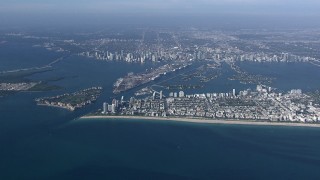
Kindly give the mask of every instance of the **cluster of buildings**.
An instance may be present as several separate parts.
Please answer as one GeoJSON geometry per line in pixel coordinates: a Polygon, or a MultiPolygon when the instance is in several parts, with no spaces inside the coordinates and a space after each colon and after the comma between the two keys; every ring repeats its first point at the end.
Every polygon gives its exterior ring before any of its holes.
{"type": "Polygon", "coordinates": [[[114,114],[117,113],[117,109],[118,109],[120,104],[123,105],[124,101],[123,99],[125,98],[122,95],[120,103],[119,100],[115,99],[113,99],[111,104],[109,104],[105,102],[103,103],[103,107],[102,114],[106,114],[110,113],[114,114]]]}
{"type": "MultiPolygon", "coordinates": [[[[258,39],[254,40],[245,40],[237,38],[237,34],[229,35],[220,32],[210,31],[212,32],[196,31],[181,31],[177,32],[173,31],[162,31],[156,30],[152,30],[157,35],[146,38],[144,35],[132,37],[131,36],[125,37],[114,38],[114,36],[108,38],[109,32],[105,38],[94,39],[89,39],[85,41],[65,40],[58,40],[40,45],[49,50],[54,50],[58,52],[71,52],[70,46],[77,50],[77,55],[108,61],[115,61],[136,62],[143,63],[147,61],[152,61],[191,60],[198,60],[211,59],[221,61],[244,61],[267,62],[302,62],[315,61],[316,58],[307,56],[305,53],[300,54],[305,48],[297,50],[297,56],[293,50],[300,47],[294,42],[290,43],[290,38],[288,41],[275,39],[268,41],[258,39]],[[282,49],[283,41],[289,46],[282,49]],[[291,45],[297,48],[288,48],[291,45]],[[162,33],[164,36],[159,37],[162,33]]],[[[24,38],[43,39],[50,39],[47,37],[37,37],[20,34],[6,34],[10,36],[20,36],[24,38]]],[[[308,50],[312,49],[307,42],[303,42],[308,50]]],[[[282,34],[284,38],[288,38],[286,34],[282,34]]]]}
{"type": "Polygon", "coordinates": [[[113,61],[124,61],[129,63],[134,62],[143,63],[147,61],[157,62],[158,61],[186,60],[200,60],[209,59],[223,61],[241,61],[264,62],[306,62],[316,60],[315,58],[309,57],[303,57],[287,53],[276,54],[256,53],[247,53],[243,52],[235,53],[236,52],[228,53],[225,52],[221,53],[217,53],[209,51],[203,50],[198,50],[193,53],[189,51],[184,52],[177,49],[171,49],[167,52],[163,51],[159,52],[139,52],[131,53],[133,52],[124,53],[122,49],[121,53],[116,52],[102,51],[88,52],[90,51],[79,53],[80,56],[85,56],[90,58],[94,58],[98,60],[113,61]]]}
{"type": "MultiPolygon", "coordinates": [[[[315,58],[307,56],[298,50],[296,56],[292,48],[276,48],[281,45],[282,41],[275,40],[274,44],[267,41],[255,40],[251,41],[239,39],[235,36],[222,33],[197,31],[181,31],[177,32],[171,31],[163,31],[153,30],[157,35],[146,38],[143,36],[128,37],[108,38],[109,33],[103,38],[96,39],[94,38],[83,41],[67,40],[59,40],[47,42],[42,45],[38,45],[50,50],[58,52],[70,52],[77,49],[76,55],[83,56],[105,61],[118,61],[143,63],[147,61],[155,62],[160,61],[191,60],[198,60],[211,59],[221,61],[244,61],[267,62],[302,62],[315,61],[315,58]],[[160,37],[159,34],[165,34],[160,37]]],[[[24,38],[30,38],[37,39],[41,37],[36,37],[20,34],[8,35],[13,36],[20,36],[24,38]]],[[[298,47],[295,43],[291,43],[294,45],[298,47]]],[[[41,38],[48,39],[48,37],[41,38]]]]}
{"type": "Polygon", "coordinates": [[[315,60],[315,58],[293,54],[285,51],[285,49],[279,52],[278,49],[273,50],[263,43],[259,43],[255,41],[243,41],[231,36],[219,33],[217,34],[214,32],[209,33],[201,32],[185,32],[183,31],[176,35],[172,32],[165,32],[166,36],[160,38],[159,37],[153,37],[146,42],[146,38],[133,40],[131,39],[126,40],[122,39],[102,39],[89,41],[81,45],[89,48],[82,52],[78,53],[78,55],[108,61],[115,61],[136,62],[143,63],[147,61],[154,61],[191,60],[200,60],[209,59],[221,61],[244,61],[267,62],[303,62],[315,60]]]}
{"type": "Polygon", "coordinates": [[[0,83],[0,91],[25,91],[30,89],[39,83],[31,82],[29,83],[0,83]]]}
{"type": "Polygon", "coordinates": [[[158,78],[163,75],[165,75],[168,73],[183,69],[190,65],[191,64],[183,63],[178,63],[174,64],[166,64],[157,68],[148,71],[143,73],[133,74],[135,73],[128,73],[128,75],[122,78],[120,78],[114,83],[113,88],[113,93],[117,94],[118,93],[131,89],[140,85],[145,84],[154,80],[158,78]]]}
{"type": "Polygon", "coordinates": [[[320,121],[320,104],[314,104],[313,98],[303,93],[300,89],[292,90],[285,94],[274,92],[273,88],[262,85],[258,85],[256,90],[248,89],[237,93],[235,89],[228,93],[215,93],[197,94],[185,95],[184,91],[176,92],[171,92],[168,97],[164,97],[162,92],[156,93],[149,97],[138,99],[131,97],[129,101],[124,101],[122,96],[121,101],[113,100],[112,105],[104,104],[102,113],[108,115],[129,115],[157,117],[179,117],[194,118],[217,119],[253,120],[262,121],[306,122],[316,122],[320,121]]]}

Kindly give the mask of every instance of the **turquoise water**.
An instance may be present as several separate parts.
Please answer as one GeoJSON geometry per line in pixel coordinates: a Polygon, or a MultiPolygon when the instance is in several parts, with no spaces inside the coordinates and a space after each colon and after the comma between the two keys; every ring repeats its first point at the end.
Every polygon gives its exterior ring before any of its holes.
{"type": "MultiPolygon", "coordinates": [[[[36,93],[20,93],[0,99],[0,179],[173,179],[319,179],[320,153],[320,129],[316,128],[284,127],[264,127],[237,125],[214,125],[171,122],[161,122],[141,120],[73,120],[78,117],[101,107],[102,102],[112,99],[112,84],[119,77],[130,71],[137,72],[157,65],[147,64],[108,63],[72,56],[54,65],[53,71],[33,75],[31,79],[42,80],[49,78],[65,77],[65,79],[51,83],[65,87],[59,91],[36,93]],[[91,86],[104,86],[104,91],[97,103],[75,112],[55,108],[36,106],[34,98],[76,91],[91,86]]],[[[265,65],[248,63],[240,66],[251,72],[257,71],[262,74],[278,72],[274,86],[284,90],[300,87],[305,90],[319,88],[318,80],[320,69],[308,64],[272,64],[265,65]]],[[[226,82],[230,72],[228,70],[221,78],[211,82],[202,91],[229,91],[240,82],[226,82]]],[[[23,63],[19,67],[19,63],[1,60],[9,58],[6,54],[0,53],[0,67],[5,70],[16,68],[26,67],[23,63]]],[[[48,62],[56,56],[44,53],[41,59],[33,58],[28,59],[30,64],[41,65],[43,61],[48,62]]],[[[33,53],[41,53],[42,49],[32,48],[33,53]]],[[[129,97],[134,91],[124,93],[125,97],[129,97]]],[[[238,89],[251,87],[243,85],[238,89]]],[[[167,78],[163,77],[158,82],[167,78]]]]}

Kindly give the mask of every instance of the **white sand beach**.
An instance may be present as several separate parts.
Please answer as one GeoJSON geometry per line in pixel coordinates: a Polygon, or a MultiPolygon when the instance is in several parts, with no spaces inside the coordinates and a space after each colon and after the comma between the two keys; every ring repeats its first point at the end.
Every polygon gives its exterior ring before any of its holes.
{"type": "Polygon", "coordinates": [[[320,124],[303,123],[293,122],[266,122],[247,120],[213,120],[201,118],[192,118],[172,117],[165,118],[163,117],[155,117],[135,116],[84,116],[79,119],[82,119],[111,119],[120,119],[118,120],[125,119],[133,119],[148,120],[167,121],[184,122],[197,123],[218,124],[223,124],[244,125],[249,125],[270,126],[284,126],[303,127],[320,127],[320,124]]]}

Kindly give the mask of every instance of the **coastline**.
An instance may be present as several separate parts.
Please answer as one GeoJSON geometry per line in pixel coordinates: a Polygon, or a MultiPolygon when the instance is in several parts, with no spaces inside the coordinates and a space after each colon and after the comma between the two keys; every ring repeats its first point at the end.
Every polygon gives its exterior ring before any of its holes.
{"type": "Polygon", "coordinates": [[[46,104],[39,104],[37,103],[38,106],[45,106],[50,107],[64,109],[72,112],[75,111],[67,107],[63,106],[56,105],[46,104]]]}
{"type": "Polygon", "coordinates": [[[245,125],[266,126],[280,126],[299,127],[311,127],[320,128],[320,124],[303,123],[293,122],[275,122],[257,121],[247,120],[249,121],[241,120],[213,120],[197,118],[192,118],[172,117],[168,118],[160,117],[156,117],[136,116],[83,116],[77,119],[84,119],[82,120],[91,119],[100,119],[104,120],[113,119],[131,119],[148,120],[163,121],[184,122],[194,123],[209,124],[219,124],[240,125],[245,125]]]}

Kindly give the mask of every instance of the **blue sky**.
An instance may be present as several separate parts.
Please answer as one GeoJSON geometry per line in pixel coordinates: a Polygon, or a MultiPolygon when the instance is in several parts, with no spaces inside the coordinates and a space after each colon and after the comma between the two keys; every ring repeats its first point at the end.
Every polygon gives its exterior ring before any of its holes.
{"type": "Polygon", "coordinates": [[[90,13],[113,14],[118,13],[124,14],[128,13],[147,14],[250,14],[273,15],[283,15],[306,16],[320,16],[320,0],[1,0],[0,13],[35,13],[69,13],[73,14],[90,13]]]}

